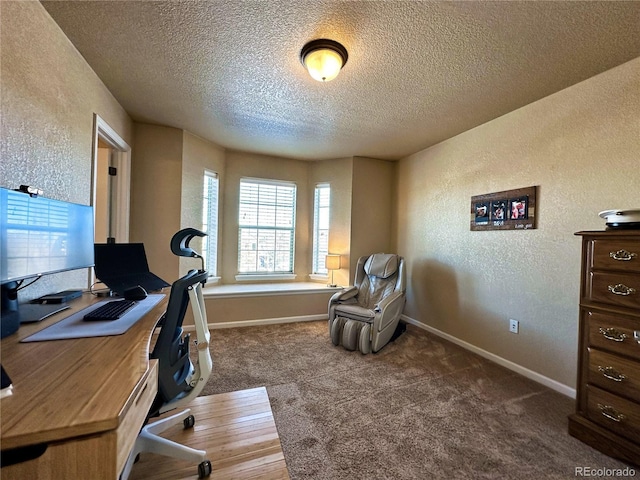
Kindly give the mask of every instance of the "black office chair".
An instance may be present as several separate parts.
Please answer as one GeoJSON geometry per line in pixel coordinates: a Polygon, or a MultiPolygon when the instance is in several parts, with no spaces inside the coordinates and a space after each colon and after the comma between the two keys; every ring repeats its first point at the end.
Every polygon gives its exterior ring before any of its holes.
{"type": "MultiPolygon", "coordinates": [[[[161,329],[150,357],[158,360],[158,393],[146,420],[185,405],[200,393],[205,385],[212,370],[212,362],[209,346],[210,338],[202,289],[207,280],[208,274],[204,268],[204,259],[189,246],[189,242],[196,236],[202,237],[207,234],[192,228],[187,228],[176,233],[171,241],[171,251],[178,256],[201,258],[202,262],[202,269],[190,271],[172,284],[166,313],[160,321],[161,329]],[[190,303],[192,308],[196,332],[196,340],[198,359],[194,366],[189,355],[190,334],[183,335],[182,322],[190,303]]],[[[210,461],[206,459],[206,452],[188,447],[159,436],[164,430],[182,422],[185,428],[192,428],[196,421],[188,408],[179,413],[144,426],[138,436],[121,475],[121,480],[127,480],[136,459],[141,452],[150,452],[198,463],[198,478],[208,477],[212,469],[210,461]]]]}

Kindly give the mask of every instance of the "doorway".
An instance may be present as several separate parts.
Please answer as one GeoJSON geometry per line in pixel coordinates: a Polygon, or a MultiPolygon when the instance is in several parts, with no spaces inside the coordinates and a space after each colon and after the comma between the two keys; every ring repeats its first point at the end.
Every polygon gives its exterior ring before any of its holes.
{"type": "Polygon", "coordinates": [[[100,116],[94,114],[93,162],[92,169],[92,204],[94,208],[94,243],[125,243],[129,241],[129,236],[131,148],[100,116]]]}

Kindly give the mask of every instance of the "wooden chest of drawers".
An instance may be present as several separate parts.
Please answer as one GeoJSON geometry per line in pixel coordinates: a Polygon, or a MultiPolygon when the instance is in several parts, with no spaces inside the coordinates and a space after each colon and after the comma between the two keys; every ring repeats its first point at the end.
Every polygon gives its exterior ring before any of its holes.
{"type": "Polygon", "coordinates": [[[582,236],[582,263],[580,305],[579,348],[576,412],[569,417],[569,433],[579,439],[606,454],[636,465],[640,465],[640,230],[609,230],[600,232],[580,232],[576,234],[582,236]]]}

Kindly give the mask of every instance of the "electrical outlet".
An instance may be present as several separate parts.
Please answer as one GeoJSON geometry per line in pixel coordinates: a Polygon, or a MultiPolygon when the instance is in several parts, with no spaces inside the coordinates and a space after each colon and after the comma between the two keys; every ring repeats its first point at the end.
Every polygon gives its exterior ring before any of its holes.
{"type": "Polygon", "coordinates": [[[509,322],[509,331],[512,333],[518,334],[519,332],[519,321],[512,319],[510,319],[509,322]]]}

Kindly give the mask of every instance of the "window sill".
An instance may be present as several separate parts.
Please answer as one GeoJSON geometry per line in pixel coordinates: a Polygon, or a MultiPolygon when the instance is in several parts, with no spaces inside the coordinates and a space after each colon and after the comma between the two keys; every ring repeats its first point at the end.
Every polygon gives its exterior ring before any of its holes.
{"type": "Polygon", "coordinates": [[[329,276],[324,274],[310,274],[309,277],[310,280],[313,281],[329,283],[329,276]]]}
{"type": "Polygon", "coordinates": [[[276,281],[295,280],[297,274],[240,274],[235,276],[235,280],[239,282],[245,282],[268,281],[276,281]]]}

